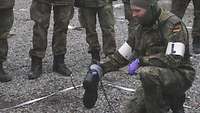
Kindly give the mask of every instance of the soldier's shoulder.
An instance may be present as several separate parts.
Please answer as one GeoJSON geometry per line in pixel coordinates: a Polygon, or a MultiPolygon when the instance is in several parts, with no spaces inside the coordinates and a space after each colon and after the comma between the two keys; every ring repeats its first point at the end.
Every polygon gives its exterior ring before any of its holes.
{"type": "Polygon", "coordinates": [[[173,26],[179,24],[183,23],[182,22],[182,20],[178,17],[175,15],[174,15],[170,17],[169,18],[167,21],[167,23],[173,26]]]}
{"type": "Polygon", "coordinates": [[[165,23],[174,25],[181,22],[181,19],[174,14],[169,11],[165,9],[161,9],[161,13],[159,19],[161,22],[165,22],[165,23]]]}
{"type": "Polygon", "coordinates": [[[165,25],[164,26],[168,29],[170,30],[168,31],[174,32],[178,32],[182,30],[184,26],[183,27],[183,23],[181,19],[175,15],[169,12],[165,15],[169,15],[167,16],[169,17],[165,16],[165,25]]]}

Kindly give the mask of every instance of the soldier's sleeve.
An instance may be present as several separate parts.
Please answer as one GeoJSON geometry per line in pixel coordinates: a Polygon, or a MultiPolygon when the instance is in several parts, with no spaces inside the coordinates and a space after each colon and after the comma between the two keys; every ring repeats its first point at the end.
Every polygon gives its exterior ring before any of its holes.
{"type": "Polygon", "coordinates": [[[182,64],[185,54],[187,48],[186,47],[188,44],[188,39],[187,41],[188,36],[187,31],[185,27],[182,22],[178,22],[176,23],[169,23],[169,28],[168,37],[168,43],[167,45],[165,54],[161,54],[159,57],[151,59],[150,63],[151,62],[153,64],[157,63],[157,64],[162,66],[174,68],[178,67],[182,64]]]}
{"type": "Polygon", "coordinates": [[[103,67],[104,73],[105,73],[118,70],[118,69],[123,67],[127,65],[129,62],[133,60],[133,47],[134,39],[131,37],[110,57],[110,60],[102,64],[101,65],[102,69],[103,67]]]}

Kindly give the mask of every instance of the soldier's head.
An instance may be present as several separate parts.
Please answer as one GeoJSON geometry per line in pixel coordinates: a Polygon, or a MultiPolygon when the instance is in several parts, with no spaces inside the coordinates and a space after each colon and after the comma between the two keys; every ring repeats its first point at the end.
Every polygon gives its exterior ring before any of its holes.
{"type": "Polygon", "coordinates": [[[156,20],[158,17],[159,10],[160,8],[158,7],[157,0],[130,0],[130,2],[132,13],[133,18],[135,18],[139,24],[141,24],[145,26],[149,26],[153,25],[153,24],[156,20]]]}

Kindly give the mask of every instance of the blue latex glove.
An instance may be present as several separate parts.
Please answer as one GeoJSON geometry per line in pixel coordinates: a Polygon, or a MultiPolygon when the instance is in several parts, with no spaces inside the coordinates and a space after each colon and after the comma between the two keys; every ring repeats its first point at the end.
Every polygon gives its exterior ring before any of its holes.
{"type": "Polygon", "coordinates": [[[128,74],[133,75],[137,74],[136,73],[136,71],[139,67],[139,63],[140,63],[139,59],[136,59],[132,61],[133,62],[129,64],[128,67],[128,74]]]}

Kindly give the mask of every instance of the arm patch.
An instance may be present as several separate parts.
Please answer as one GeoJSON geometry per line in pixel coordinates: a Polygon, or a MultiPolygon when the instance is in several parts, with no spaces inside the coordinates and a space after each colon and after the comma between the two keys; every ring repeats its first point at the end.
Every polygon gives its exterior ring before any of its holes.
{"type": "Polygon", "coordinates": [[[167,46],[166,55],[178,55],[184,57],[185,51],[185,45],[183,43],[179,42],[169,42],[167,46]]]}
{"type": "Polygon", "coordinates": [[[118,51],[120,54],[121,55],[127,60],[131,60],[133,56],[132,53],[132,49],[130,45],[126,42],[118,49],[118,51]]]}

